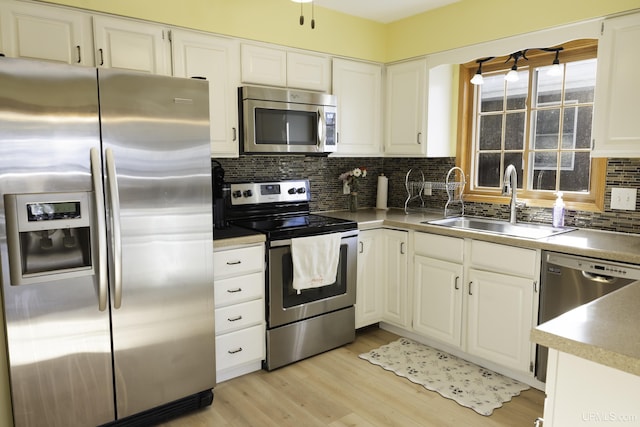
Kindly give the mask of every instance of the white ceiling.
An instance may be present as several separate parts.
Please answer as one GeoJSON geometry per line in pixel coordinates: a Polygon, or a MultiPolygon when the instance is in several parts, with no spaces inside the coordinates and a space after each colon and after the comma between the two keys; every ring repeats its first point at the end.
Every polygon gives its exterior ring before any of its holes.
{"type": "Polygon", "coordinates": [[[367,19],[384,23],[388,23],[433,9],[460,1],[461,0],[314,0],[314,4],[318,6],[367,19]]]}

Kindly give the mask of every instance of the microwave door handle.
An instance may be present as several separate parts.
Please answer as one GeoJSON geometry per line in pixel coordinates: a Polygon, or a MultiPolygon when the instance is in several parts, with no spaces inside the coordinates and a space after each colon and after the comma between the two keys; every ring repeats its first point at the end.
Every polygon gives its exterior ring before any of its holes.
{"type": "Polygon", "coordinates": [[[320,107],[318,110],[318,134],[317,143],[318,149],[320,149],[324,136],[326,133],[326,124],[324,108],[320,107]]]}

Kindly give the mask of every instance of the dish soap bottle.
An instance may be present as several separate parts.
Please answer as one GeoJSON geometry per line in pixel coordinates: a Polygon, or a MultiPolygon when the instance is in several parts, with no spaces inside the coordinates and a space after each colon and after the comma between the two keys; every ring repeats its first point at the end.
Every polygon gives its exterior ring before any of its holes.
{"type": "Polygon", "coordinates": [[[555,194],[557,198],[554,203],[553,207],[552,218],[552,223],[553,227],[564,227],[564,210],[565,206],[564,202],[562,198],[563,194],[562,192],[556,192],[555,194]]]}

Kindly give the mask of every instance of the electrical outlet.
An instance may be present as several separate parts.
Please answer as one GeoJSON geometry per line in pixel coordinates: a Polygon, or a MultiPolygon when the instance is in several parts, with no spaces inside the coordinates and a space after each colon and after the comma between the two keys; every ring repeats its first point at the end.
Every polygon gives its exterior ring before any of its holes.
{"type": "Polygon", "coordinates": [[[431,182],[424,182],[424,187],[423,194],[426,196],[431,196],[432,194],[432,186],[431,182]]]}
{"type": "Polygon", "coordinates": [[[348,195],[346,194],[350,194],[350,185],[346,182],[344,182],[343,185],[343,194],[348,195]]]}
{"type": "Polygon", "coordinates": [[[611,194],[611,209],[626,210],[636,210],[636,202],[637,190],[633,188],[621,188],[617,187],[612,189],[611,194]]]}

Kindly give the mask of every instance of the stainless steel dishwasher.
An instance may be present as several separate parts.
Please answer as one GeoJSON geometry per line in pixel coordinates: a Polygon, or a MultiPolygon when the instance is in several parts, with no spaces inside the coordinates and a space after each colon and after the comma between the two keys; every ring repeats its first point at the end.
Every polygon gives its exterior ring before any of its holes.
{"type": "MultiPolygon", "coordinates": [[[[581,305],[585,304],[635,281],[640,279],[640,266],[569,255],[553,252],[543,251],[540,302],[538,324],[543,323],[581,305]]],[[[538,345],[537,350],[536,378],[544,382],[546,378],[548,348],[538,345]]]]}

